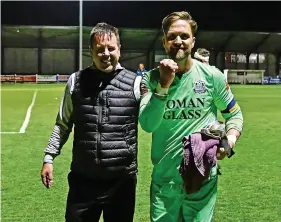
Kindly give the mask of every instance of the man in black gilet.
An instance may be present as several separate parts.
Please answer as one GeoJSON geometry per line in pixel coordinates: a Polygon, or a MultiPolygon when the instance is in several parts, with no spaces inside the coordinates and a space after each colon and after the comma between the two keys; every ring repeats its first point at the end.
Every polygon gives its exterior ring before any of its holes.
{"type": "Polygon", "coordinates": [[[103,211],[104,222],[132,222],[134,213],[137,176],[137,152],[138,144],[137,139],[138,131],[137,126],[138,122],[139,100],[140,95],[139,86],[141,78],[134,73],[123,68],[118,62],[120,55],[120,42],[118,29],[105,23],[99,23],[92,29],[90,40],[90,51],[93,61],[92,65],[71,75],[66,86],[64,94],[53,131],[47,147],[44,151],[45,153],[43,166],[41,174],[43,184],[48,188],[52,187],[53,179],[53,159],[60,154],[61,149],[66,142],[73,127],[74,134],[71,170],[68,176],[69,188],[65,218],[67,222],[98,222],[103,211]]]}

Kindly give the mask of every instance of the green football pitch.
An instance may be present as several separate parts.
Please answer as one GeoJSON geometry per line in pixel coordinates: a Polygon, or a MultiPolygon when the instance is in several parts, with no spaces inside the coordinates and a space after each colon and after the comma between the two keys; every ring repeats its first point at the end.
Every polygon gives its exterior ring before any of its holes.
{"type": "MultiPolygon", "coordinates": [[[[40,172],[42,164],[43,150],[46,146],[52,130],[64,88],[64,84],[41,85],[37,84],[2,84],[1,91],[1,206],[1,217],[3,222],[7,221],[16,222],[20,221],[33,222],[60,222],[64,221],[65,202],[68,189],[67,176],[71,159],[71,152],[72,136],[63,148],[60,156],[54,162],[54,186],[48,191],[41,183],[40,172]],[[26,115],[27,111],[31,104],[32,111],[29,119],[26,115]],[[36,98],[34,96],[37,89],[36,98]],[[18,133],[21,129],[23,133],[18,133]]],[[[244,115],[244,129],[243,134],[236,146],[236,155],[232,158],[221,161],[222,174],[219,178],[218,195],[217,203],[215,208],[214,221],[223,222],[233,221],[254,222],[258,221],[281,222],[281,145],[281,86],[231,86],[236,99],[241,107],[244,115]]],[[[149,192],[151,171],[150,152],[151,136],[140,129],[139,138],[139,175],[138,179],[136,211],[134,222],[149,222],[149,192]]]]}

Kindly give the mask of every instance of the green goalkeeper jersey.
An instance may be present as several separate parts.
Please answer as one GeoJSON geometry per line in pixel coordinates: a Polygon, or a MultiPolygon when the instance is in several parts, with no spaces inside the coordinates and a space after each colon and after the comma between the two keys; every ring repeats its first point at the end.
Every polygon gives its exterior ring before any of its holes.
{"type": "Polygon", "coordinates": [[[222,115],[226,120],[226,130],[235,129],[242,132],[243,118],[240,108],[235,100],[223,73],[216,68],[200,62],[196,60],[192,60],[193,64],[191,69],[180,77],[176,75],[174,80],[169,89],[167,94],[161,95],[155,90],[159,84],[160,73],[158,67],[144,74],[141,84],[141,93],[142,97],[140,107],[139,121],[143,129],[147,132],[152,132],[152,144],[151,155],[153,166],[152,180],[156,182],[171,182],[180,183],[182,180],[179,174],[179,166],[182,160],[182,152],[183,154],[182,141],[183,137],[204,128],[217,119],[217,110],[221,111],[222,115]]]}

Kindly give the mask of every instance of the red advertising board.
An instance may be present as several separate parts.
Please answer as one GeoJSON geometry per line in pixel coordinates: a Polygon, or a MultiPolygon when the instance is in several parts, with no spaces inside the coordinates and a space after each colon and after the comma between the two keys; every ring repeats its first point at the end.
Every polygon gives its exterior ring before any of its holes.
{"type": "Polygon", "coordinates": [[[17,83],[24,82],[36,82],[36,75],[1,75],[0,78],[1,78],[1,82],[19,82],[17,83]]]}

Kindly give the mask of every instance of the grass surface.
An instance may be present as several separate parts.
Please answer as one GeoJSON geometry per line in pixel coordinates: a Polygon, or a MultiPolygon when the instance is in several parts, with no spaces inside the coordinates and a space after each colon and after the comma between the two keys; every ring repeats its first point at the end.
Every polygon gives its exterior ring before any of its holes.
{"type": "MultiPolygon", "coordinates": [[[[40,172],[42,164],[43,150],[46,146],[52,130],[64,87],[60,84],[46,85],[11,84],[2,86],[1,93],[2,100],[1,131],[6,132],[19,131],[25,117],[27,109],[31,102],[34,92],[38,89],[37,97],[31,114],[31,118],[25,134],[1,134],[2,180],[1,189],[2,221],[55,222],[64,221],[65,202],[68,189],[67,176],[71,159],[71,153],[72,135],[62,150],[61,154],[56,160],[54,166],[55,171],[54,186],[49,190],[45,189],[41,183],[40,172]]],[[[244,117],[244,132],[236,147],[236,155],[232,159],[221,161],[223,175],[219,179],[218,198],[215,210],[214,221],[223,222],[234,221],[253,222],[260,221],[281,222],[281,200],[280,196],[281,186],[281,150],[280,146],[281,130],[281,86],[232,86],[232,90],[243,111],[244,117]]],[[[149,193],[151,168],[150,153],[151,136],[140,129],[139,138],[139,174],[137,192],[137,198],[135,218],[135,222],[149,222],[149,193]]]]}

